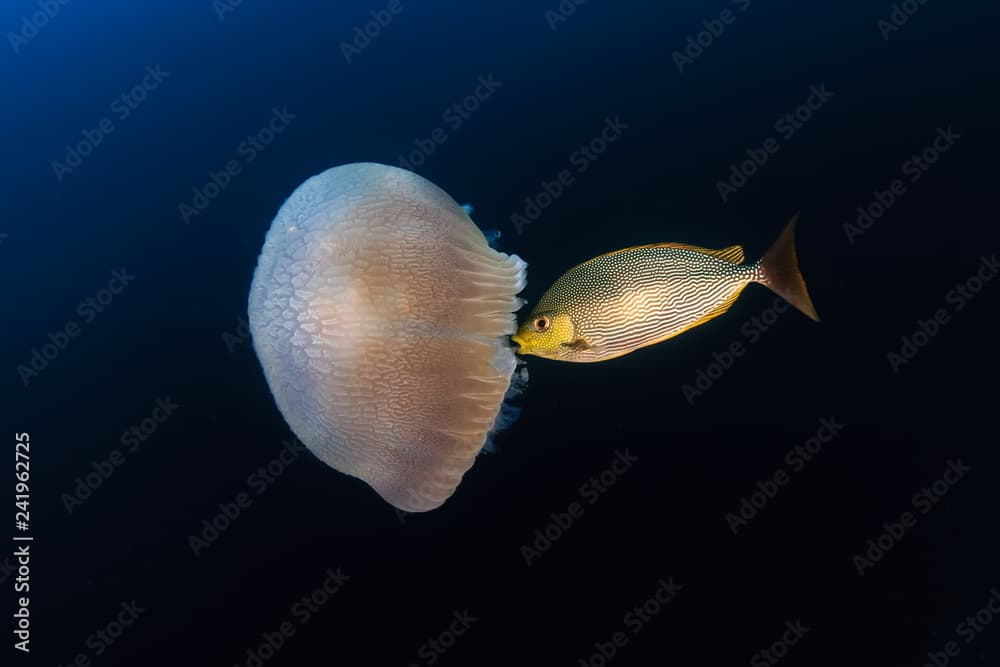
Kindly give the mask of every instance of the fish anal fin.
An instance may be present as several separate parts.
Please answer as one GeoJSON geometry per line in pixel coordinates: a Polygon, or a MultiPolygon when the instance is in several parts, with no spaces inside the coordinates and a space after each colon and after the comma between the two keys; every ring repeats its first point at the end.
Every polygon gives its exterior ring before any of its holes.
{"type": "Polygon", "coordinates": [[[745,286],[741,286],[730,296],[718,306],[711,311],[707,313],[697,320],[691,323],[681,330],[674,333],[671,337],[678,335],[703,324],[727,312],[739,297],[745,286]]]}
{"type": "MultiPolygon", "coordinates": [[[[665,336],[644,342],[640,347],[646,347],[660,343],[680,335],[721,315],[728,311],[741,294],[745,286],[740,286],[736,291],[723,302],[712,310],[680,330],[672,332],[665,336]]],[[[624,351],[617,355],[602,358],[602,361],[610,359],[627,354],[633,350],[629,349],[624,351]]]]}

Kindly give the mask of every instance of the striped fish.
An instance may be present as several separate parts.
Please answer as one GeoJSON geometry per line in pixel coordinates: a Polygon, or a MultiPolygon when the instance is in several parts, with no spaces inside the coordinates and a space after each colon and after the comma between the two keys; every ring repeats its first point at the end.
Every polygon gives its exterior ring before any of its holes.
{"type": "Polygon", "coordinates": [[[762,259],[745,264],[742,246],[713,250],[674,242],[632,247],[601,255],[569,269],[543,295],[512,340],[520,346],[519,353],[572,362],[594,362],[612,359],[678,335],[725,313],[749,283],[762,283],[815,321],[820,321],[798,266],[795,244],[796,215],[762,259]]]}

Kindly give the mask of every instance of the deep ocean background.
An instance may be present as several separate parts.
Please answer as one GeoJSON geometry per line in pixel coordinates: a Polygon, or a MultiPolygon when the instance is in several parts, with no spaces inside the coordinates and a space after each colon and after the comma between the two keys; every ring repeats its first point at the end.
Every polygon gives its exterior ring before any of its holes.
{"type": "MultiPolygon", "coordinates": [[[[401,2],[402,11],[348,63],[340,47],[387,2],[296,3],[246,0],[220,18],[211,1],[132,3],[71,0],[17,49],[9,42],[40,5],[12,0],[0,7],[3,169],[0,250],[4,439],[30,432],[32,447],[32,651],[30,659],[6,645],[3,664],[68,665],[82,652],[97,665],[242,665],[334,568],[351,578],[265,665],[601,665],[595,646],[626,627],[625,615],[671,577],[684,588],[607,665],[758,665],[790,621],[812,628],[781,665],[922,665],[953,640],[962,649],[955,665],[1000,665],[1000,617],[967,645],[955,626],[984,607],[1000,582],[997,309],[1000,279],[955,313],[946,295],[1000,249],[997,196],[997,4],[930,0],[885,40],[877,25],[894,11],[890,2],[680,2],[584,2],[553,31],[545,16],[558,2],[401,2]],[[529,304],[567,268],[594,255],[635,244],[676,241],[714,247],[740,243],[757,258],[796,211],[801,212],[799,255],[823,324],[789,311],[750,344],[747,332],[774,301],[765,288],[751,286],[727,315],[678,338],[601,365],[571,365],[529,357],[530,383],[520,420],[497,440],[498,453],[481,456],[453,497],[436,512],[401,517],[369,488],[303,454],[197,558],[188,544],[290,437],[240,323],[258,251],[279,204],[307,177],[338,164],[367,160],[395,164],[440,126],[448,137],[416,170],[475,211],[477,224],[501,230],[500,248],[529,262],[529,304]],[[735,536],[725,518],[787,463],[784,455],[814,435],[823,417],[846,427],[735,536]],[[850,243],[843,226],[948,126],[962,137],[863,234],[850,243]],[[532,224],[517,230],[510,221],[612,117],[628,127],[532,224]],[[63,496],[117,448],[123,432],[150,416],[159,397],[180,406],[85,502],[68,513],[63,496]],[[179,211],[271,118],[276,107],[295,117],[188,225],[179,211]],[[626,448],[638,461],[528,566],[523,550],[626,448]],[[715,184],[772,135],[782,148],[724,203],[715,184]],[[898,373],[886,359],[939,308],[949,308],[952,320],[898,373]],[[876,566],[859,575],[853,559],[907,510],[918,520],[876,566]],[[736,340],[747,344],[743,355],[692,406],[681,391],[736,340]],[[681,73],[671,56],[728,6],[736,19],[681,73]],[[924,516],[911,499],[959,459],[973,470],[924,516]],[[106,116],[116,128],[61,181],[51,167],[106,116]],[[38,375],[23,381],[18,369],[72,320],[82,329],[38,375]],[[787,141],[774,123],[806,101],[812,86],[825,86],[833,96],[787,141]],[[133,599],[146,611],[98,656],[87,640],[133,599]],[[501,85],[456,129],[441,115],[491,74],[501,85]],[[124,119],[109,106],[156,65],[169,75],[124,119]],[[136,277],[90,322],[76,309],[122,269],[136,277]],[[442,655],[425,648],[465,609],[478,620],[442,655]]],[[[12,574],[2,571],[4,609],[13,608],[12,574]]]]}

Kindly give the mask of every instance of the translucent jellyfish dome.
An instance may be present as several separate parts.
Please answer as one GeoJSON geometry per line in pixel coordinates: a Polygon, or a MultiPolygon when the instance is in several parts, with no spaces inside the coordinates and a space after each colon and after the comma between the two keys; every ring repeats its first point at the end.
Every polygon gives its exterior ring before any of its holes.
{"type": "Polygon", "coordinates": [[[494,251],[463,208],[434,184],[409,171],[380,164],[362,163],[334,167],[303,182],[281,207],[266,236],[249,295],[248,316],[253,345],[278,408],[295,434],[322,462],[366,482],[393,506],[410,513],[435,509],[452,495],[493,429],[517,363],[507,337],[517,328],[514,313],[523,302],[516,296],[526,284],[526,265],[519,257],[494,251]]]}

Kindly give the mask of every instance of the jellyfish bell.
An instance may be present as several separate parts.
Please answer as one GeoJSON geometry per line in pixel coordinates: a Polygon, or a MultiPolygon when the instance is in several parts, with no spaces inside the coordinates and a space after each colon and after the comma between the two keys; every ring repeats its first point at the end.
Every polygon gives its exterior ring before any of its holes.
{"type": "Polygon", "coordinates": [[[253,345],[278,408],[295,434],[319,459],[342,472],[362,479],[397,509],[412,512],[433,510],[451,496],[498,422],[517,362],[507,337],[516,331],[515,312],[523,302],[516,296],[526,284],[526,264],[519,257],[494,250],[463,208],[438,187],[412,172],[381,164],[359,163],[334,167],[303,182],[280,208],[266,236],[249,294],[248,315],[253,345]]]}

